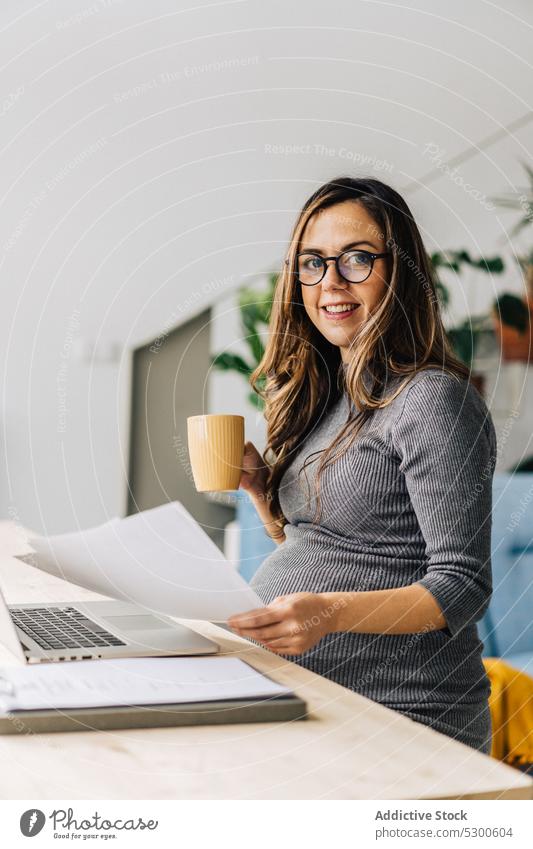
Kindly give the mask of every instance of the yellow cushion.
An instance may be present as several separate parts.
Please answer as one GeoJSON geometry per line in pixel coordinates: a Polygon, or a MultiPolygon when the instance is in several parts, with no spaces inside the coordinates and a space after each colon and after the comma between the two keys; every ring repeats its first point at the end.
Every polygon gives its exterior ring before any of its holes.
{"type": "Polygon", "coordinates": [[[492,722],[492,739],[491,756],[512,765],[533,763],[533,678],[511,666],[499,658],[483,658],[486,671],[491,683],[491,693],[489,699],[489,704],[492,722]]]}

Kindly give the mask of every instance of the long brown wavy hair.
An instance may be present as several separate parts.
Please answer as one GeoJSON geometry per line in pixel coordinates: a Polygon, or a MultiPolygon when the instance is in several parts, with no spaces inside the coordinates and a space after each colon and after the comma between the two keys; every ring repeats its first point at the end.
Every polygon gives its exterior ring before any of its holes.
{"type": "Polygon", "coordinates": [[[346,451],[374,410],[387,406],[403,389],[416,372],[425,367],[436,366],[460,378],[468,377],[470,371],[453,355],[442,322],[432,266],[412,214],[404,199],[391,187],[376,179],[344,176],[327,182],[318,188],[304,204],[293,227],[286,260],[275,287],[268,341],[263,358],[251,378],[252,387],[264,398],[267,427],[267,445],[264,455],[269,471],[265,494],[274,517],[283,525],[283,516],[279,500],[279,484],[295,453],[320,419],[339,398],[342,392],[347,391],[356,408],[333,442],[322,454],[317,473],[317,487],[323,469],[346,451]],[[295,265],[306,225],[317,212],[348,200],[361,203],[372,218],[390,253],[388,265],[388,284],[385,295],[371,316],[360,328],[352,346],[353,354],[346,369],[342,369],[340,350],[321,335],[305,311],[295,265]],[[393,378],[393,391],[385,391],[393,378]]]}

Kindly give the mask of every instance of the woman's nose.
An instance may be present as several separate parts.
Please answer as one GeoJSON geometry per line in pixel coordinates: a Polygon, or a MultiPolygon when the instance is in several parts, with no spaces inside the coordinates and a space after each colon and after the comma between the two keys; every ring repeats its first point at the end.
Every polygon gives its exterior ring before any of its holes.
{"type": "Polygon", "coordinates": [[[340,287],[345,288],[349,285],[338,273],[335,262],[331,261],[327,263],[326,272],[321,282],[322,287],[323,289],[336,288],[340,287]]]}

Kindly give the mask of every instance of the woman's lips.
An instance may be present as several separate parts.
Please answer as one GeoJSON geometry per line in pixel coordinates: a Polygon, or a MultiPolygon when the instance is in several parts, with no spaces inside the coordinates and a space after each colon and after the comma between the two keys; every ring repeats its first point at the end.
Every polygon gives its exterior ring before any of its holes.
{"type": "Polygon", "coordinates": [[[360,305],[358,304],[352,304],[349,308],[343,311],[328,312],[325,306],[320,308],[322,312],[326,319],[336,321],[344,320],[351,316],[356,312],[360,305]]]}

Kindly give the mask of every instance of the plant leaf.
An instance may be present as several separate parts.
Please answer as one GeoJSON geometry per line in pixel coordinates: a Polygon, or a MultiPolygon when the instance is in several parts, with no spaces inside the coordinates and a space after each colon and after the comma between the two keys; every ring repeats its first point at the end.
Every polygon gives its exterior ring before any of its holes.
{"type": "Polygon", "coordinates": [[[526,161],[522,160],[521,161],[522,165],[529,177],[531,186],[530,187],[533,195],[533,169],[526,161]]]}
{"type": "Polygon", "coordinates": [[[236,371],[244,375],[248,378],[253,371],[253,367],[248,364],[240,355],[227,351],[218,354],[212,358],[212,363],[213,367],[223,371],[236,371]]]}
{"type": "Polygon", "coordinates": [[[472,363],[475,347],[475,334],[467,321],[456,327],[448,330],[447,334],[451,345],[456,355],[460,359],[470,368],[472,363]]]}
{"type": "MultiPolygon", "coordinates": [[[[242,356],[226,351],[212,358],[213,366],[221,370],[238,372],[248,380],[264,355],[264,345],[262,337],[267,328],[271,313],[275,287],[279,277],[279,273],[271,273],[268,277],[268,285],[262,292],[250,287],[244,287],[240,291],[238,300],[244,339],[251,356],[251,363],[247,362],[242,356]]],[[[248,396],[249,400],[257,409],[262,410],[264,406],[263,399],[255,391],[251,391],[248,396]]],[[[258,389],[264,388],[265,383],[264,376],[257,381],[258,389]]]]}
{"type": "Polygon", "coordinates": [[[445,254],[441,252],[436,252],[430,255],[430,260],[434,268],[441,268],[450,269],[459,272],[459,264],[451,258],[451,253],[449,252],[445,254]]]}
{"type": "Polygon", "coordinates": [[[441,280],[437,277],[435,280],[435,285],[437,296],[442,306],[445,308],[449,305],[450,297],[448,287],[443,284],[441,280]]]}
{"type": "Polygon", "coordinates": [[[264,404],[263,400],[260,395],[253,391],[248,394],[248,399],[253,406],[259,410],[264,410],[264,404]]]}
{"type": "Polygon", "coordinates": [[[445,268],[459,273],[462,263],[482,271],[489,273],[499,274],[503,272],[504,268],[504,261],[500,256],[496,256],[489,258],[482,257],[476,258],[472,258],[468,251],[463,250],[457,251],[450,251],[443,253],[439,252],[432,254],[430,258],[434,268],[445,268]]]}
{"type": "Polygon", "coordinates": [[[494,308],[498,316],[502,323],[517,330],[521,333],[526,332],[529,322],[529,310],[525,302],[519,297],[510,293],[504,293],[494,302],[494,308]]]}
{"type": "Polygon", "coordinates": [[[471,265],[474,267],[487,273],[500,274],[504,271],[504,262],[502,258],[498,256],[486,259],[482,257],[476,260],[471,260],[471,265]]]}
{"type": "Polygon", "coordinates": [[[491,197],[491,201],[500,207],[504,208],[515,209],[522,209],[521,203],[518,197],[503,195],[491,197]]]}

